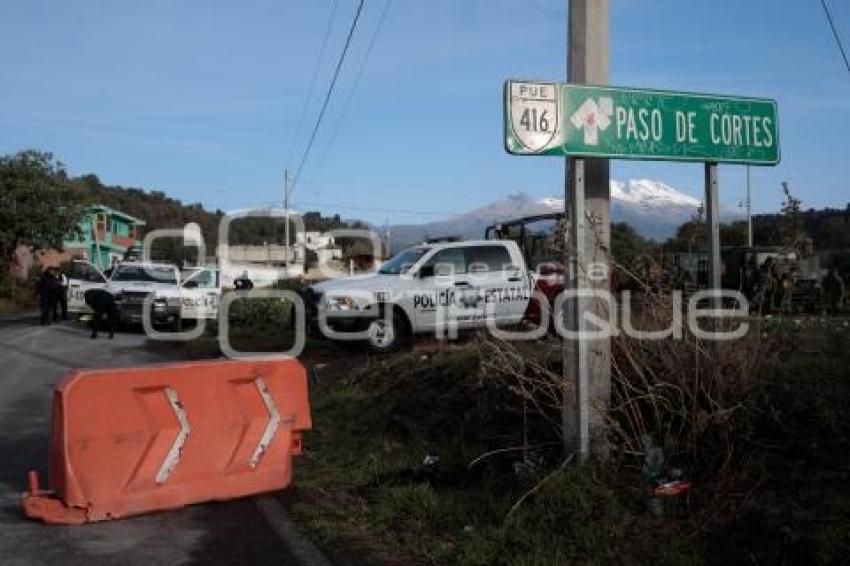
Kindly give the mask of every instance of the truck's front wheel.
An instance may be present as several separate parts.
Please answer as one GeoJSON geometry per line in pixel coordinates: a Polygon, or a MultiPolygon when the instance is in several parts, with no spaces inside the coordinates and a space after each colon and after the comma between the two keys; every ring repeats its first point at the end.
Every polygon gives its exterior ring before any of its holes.
{"type": "Polygon", "coordinates": [[[408,329],[405,321],[400,313],[395,311],[390,318],[383,316],[371,321],[367,329],[368,336],[367,341],[371,351],[375,353],[386,353],[394,351],[400,347],[408,338],[408,329]]]}

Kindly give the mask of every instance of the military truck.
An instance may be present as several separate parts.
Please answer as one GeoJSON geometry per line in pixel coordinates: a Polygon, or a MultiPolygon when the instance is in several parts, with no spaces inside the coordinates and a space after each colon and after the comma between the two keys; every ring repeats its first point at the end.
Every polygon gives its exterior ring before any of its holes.
{"type": "MultiPolygon", "coordinates": [[[[534,295],[530,299],[523,320],[535,325],[540,324],[543,310],[537,298],[538,293],[547,298],[550,307],[555,304],[556,297],[565,289],[564,248],[565,234],[567,223],[565,214],[561,212],[527,216],[493,224],[485,229],[485,240],[510,240],[516,243],[521,252],[531,276],[534,295]]],[[[549,330],[555,330],[550,320],[549,330]]],[[[545,310],[551,313],[551,307],[545,310]]]]}

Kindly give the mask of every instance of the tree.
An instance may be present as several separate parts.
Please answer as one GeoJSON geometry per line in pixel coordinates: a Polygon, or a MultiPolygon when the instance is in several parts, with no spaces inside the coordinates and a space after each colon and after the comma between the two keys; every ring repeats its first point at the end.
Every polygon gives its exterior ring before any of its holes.
{"type": "Polygon", "coordinates": [[[720,240],[722,246],[746,246],[748,237],[748,229],[746,221],[735,221],[729,224],[720,224],[720,240]]]}
{"type": "Polygon", "coordinates": [[[825,218],[819,222],[819,229],[815,243],[819,249],[844,250],[850,249],[850,219],[838,215],[825,218]]]}
{"type": "Polygon", "coordinates": [[[697,216],[679,226],[674,237],[668,240],[668,247],[677,251],[688,252],[705,250],[707,245],[705,222],[697,216]]]}
{"type": "Polygon", "coordinates": [[[645,255],[651,254],[653,250],[653,244],[639,234],[628,224],[624,222],[616,222],[611,224],[611,252],[616,262],[621,266],[629,270],[635,270],[637,266],[637,259],[645,255]]]}
{"type": "Polygon", "coordinates": [[[15,253],[19,246],[27,246],[33,251],[52,248],[61,250],[65,235],[74,232],[82,214],[82,209],[79,194],[70,182],[62,164],[54,160],[51,153],[28,150],[12,155],[0,156],[0,277],[5,277],[16,258],[15,253]]]}
{"type": "Polygon", "coordinates": [[[780,245],[790,246],[805,238],[805,234],[802,229],[801,216],[801,200],[793,196],[789,187],[789,183],[783,182],[782,184],[785,200],[781,209],[782,219],[779,228],[780,245]]]}

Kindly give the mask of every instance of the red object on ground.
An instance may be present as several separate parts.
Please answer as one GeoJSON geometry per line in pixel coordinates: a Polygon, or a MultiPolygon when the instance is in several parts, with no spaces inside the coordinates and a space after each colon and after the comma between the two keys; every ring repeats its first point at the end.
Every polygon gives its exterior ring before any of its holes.
{"type": "Polygon", "coordinates": [[[663,496],[672,497],[677,496],[689,490],[693,486],[692,482],[677,480],[659,485],[653,489],[653,494],[657,496],[663,496]]]}
{"type": "Polygon", "coordinates": [[[179,507],[204,501],[229,499],[285,488],[291,481],[291,457],[301,453],[301,431],[311,428],[305,368],[295,359],[268,361],[222,361],[167,364],[135,368],[75,371],[64,379],[54,391],[49,472],[50,492],[41,491],[36,472],[28,474],[29,490],[22,503],[25,514],[49,523],[78,524],[179,507]]]}
{"type": "MultiPolygon", "coordinates": [[[[551,321],[552,314],[551,312],[554,307],[557,296],[564,290],[565,281],[563,267],[559,265],[552,265],[540,270],[536,277],[533,292],[541,294],[548,301],[545,309],[551,321]]],[[[540,325],[542,322],[542,314],[543,308],[538,299],[538,295],[533,295],[528,304],[524,317],[524,319],[534,325],[540,325]]],[[[550,327],[550,332],[556,329],[550,327]]]]}

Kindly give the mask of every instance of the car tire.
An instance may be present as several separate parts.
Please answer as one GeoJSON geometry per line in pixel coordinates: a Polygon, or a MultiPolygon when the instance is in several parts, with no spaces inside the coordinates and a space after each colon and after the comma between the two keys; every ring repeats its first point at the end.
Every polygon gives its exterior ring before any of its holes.
{"type": "Polygon", "coordinates": [[[370,351],[377,354],[383,354],[395,351],[408,341],[409,337],[408,327],[404,318],[398,311],[394,311],[392,317],[388,320],[385,316],[370,321],[366,331],[368,335],[367,341],[370,351]]]}

